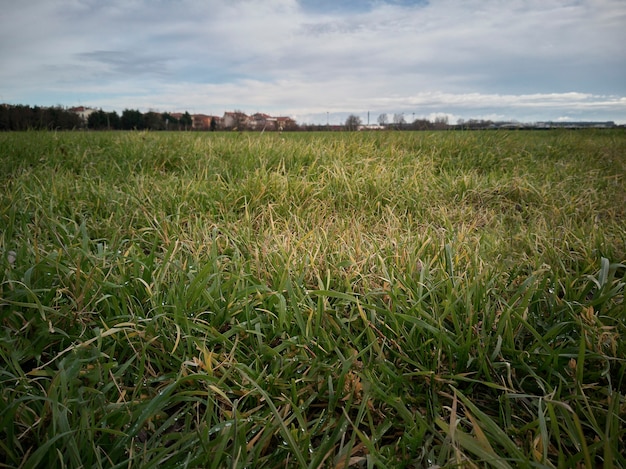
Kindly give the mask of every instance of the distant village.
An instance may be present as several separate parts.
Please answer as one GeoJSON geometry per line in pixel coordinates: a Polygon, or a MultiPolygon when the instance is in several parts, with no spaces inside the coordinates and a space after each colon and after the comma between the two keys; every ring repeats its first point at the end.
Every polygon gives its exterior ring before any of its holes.
{"type": "Polygon", "coordinates": [[[145,113],[132,110],[125,110],[120,117],[119,128],[117,125],[117,121],[112,115],[101,110],[81,106],[67,109],[78,115],[86,127],[95,129],[112,128],[111,117],[115,122],[117,128],[159,130],[188,130],[205,131],[228,130],[273,131],[297,130],[298,126],[295,120],[289,117],[283,116],[274,117],[264,113],[256,113],[252,115],[248,115],[240,111],[226,112],[221,116],[201,114],[194,114],[175,112],[170,113],[166,112],[161,113],[152,111],[145,113]]]}
{"type": "Polygon", "coordinates": [[[37,129],[64,130],[82,129],[97,130],[234,131],[278,132],[299,130],[304,131],[366,131],[395,130],[487,130],[510,129],[514,130],[575,129],[594,128],[598,129],[625,128],[625,125],[617,125],[612,121],[599,122],[593,121],[552,121],[528,123],[514,122],[497,122],[479,119],[460,120],[455,124],[449,124],[446,118],[437,118],[432,121],[421,118],[406,123],[402,114],[395,114],[392,122],[387,122],[387,114],[380,114],[377,124],[364,124],[358,116],[350,115],[342,125],[316,124],[298,124],[292,117],[282,116],[273,116],[260,112],[250,115],[238,110],[226,112],[221,116],[175,112],[162,112],[150,111],[143,113],[138,110],[125,109],[121,114],[83,106],[66,108],[58,106],[52,107],[0,104],[0,131],[8,131],[37,129]]]}
{"type": "Polygon", "coordinates": [[[106,112],[102,110],[83,106],[66,108],[0,104],[0,130],[57,129],[126,130],[167,130],[206,131],[228,130],[271,131],[282,131],[299,130],[299,126],[293,118],[284,116],[273,116],[263,113],[248,115],[240,111],[226,112],[221,116],[175,112],[170,113],[150,111],[143,113],[138,110],[125,109],[120,116],[117,112],[106,112]]]}

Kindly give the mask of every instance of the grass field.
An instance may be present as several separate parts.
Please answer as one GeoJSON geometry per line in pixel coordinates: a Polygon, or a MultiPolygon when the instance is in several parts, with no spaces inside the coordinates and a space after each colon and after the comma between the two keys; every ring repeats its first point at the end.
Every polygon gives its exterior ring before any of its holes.
{"type": "Polygon", "coordinates": [[[626,132],[615,131],[303,133],[3,133],[0,142],[0,467],[356,467],[626,467],[626,302],[626,132]]]}

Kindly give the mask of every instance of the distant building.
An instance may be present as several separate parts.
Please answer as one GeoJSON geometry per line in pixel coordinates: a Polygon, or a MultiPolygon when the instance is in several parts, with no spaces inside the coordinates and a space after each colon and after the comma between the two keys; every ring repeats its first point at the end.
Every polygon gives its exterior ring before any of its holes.
{"type": "Polygon", "coordinates": [[[382,125],[378,124],[372,124],[368,125],[359,125],[357,129],[357,130],[361,131],[366,130],[383,130],[386,128],[382,125]]]}
{"type": "Polygon", "coordinates": [[[222,120],[222,124],[223,128],[228,129],[235,129],[242,130],[248,126],[250,118],[244,113],[240,112],[225,112],[222,120]]]}
{"type": "Polygon", "coordinates": [[[211,130],[211,121],[214,119],[217,125],[220,121],[220,119],[218,116],[214,116],[202,114],[192,114],[192,129],[197,130],[211,130]]]}
{"type": "Polygon", "coordinates": [[[81,119],[84,124],[87,124],[89,116],[93,113],[97,111],[96,109],[84,107],[85,106],[80,106],[76,107],[73,107],[68,110],[78,115],[81,119]]]}
{"type": "Polygon", "coordinates": [[[225,112],[221,120],[221,127],[224,129],[250,130],[263,131],[265,130],[270,131],[294,130],[298,128],[296,121],[289,117],[284,116],[274,117],[267,114],[258,112],[250,116],[238,111],[236,112],[225,112]]]}
{"type": "Polygon", "coordinates": [[[277,118],[271,116],[267,114],[261,113],[257,113],[249,117],[249,128],[252,130],[276,130],[278,126],[277,123],[277,118]]]}
{"type": "Polygon", "coordinates": [[[537,122],[533,127],[547,129],[556,128],[580,129],[585,128],[612,128],[616,126],[614,121],[597,122],[591,121],[565,121],[553,122],[550,121],[546,122],[537,122]]]}
{"type": "Polygon", "coordinates": [[[276,119],[277,123],[277,130],[283,131],[284,130],[293,130],[297,129],[297,125],[296,121],[289,117],[283,117],[285,116],[281,117],[277,117],[276,119]]]}

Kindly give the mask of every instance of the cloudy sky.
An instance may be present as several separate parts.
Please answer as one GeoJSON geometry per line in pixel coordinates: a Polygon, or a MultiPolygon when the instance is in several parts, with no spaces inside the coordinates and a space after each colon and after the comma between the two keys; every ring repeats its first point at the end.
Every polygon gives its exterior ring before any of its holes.
{"type": "Polygon", "coordinates": [[[124,108],[220,115],[225,111],[238,110],[293,116],[301,123],[340,123],[352,112],[373,123],[381,113],[404,113],[406,120],[447,115],[451,121],[473,118],[528,121],[549,120],[611,120],[626,124],[626,0],[37,0],[0,0],[0,101],[11,104],[88,106],[121,112],[124,108]]]}

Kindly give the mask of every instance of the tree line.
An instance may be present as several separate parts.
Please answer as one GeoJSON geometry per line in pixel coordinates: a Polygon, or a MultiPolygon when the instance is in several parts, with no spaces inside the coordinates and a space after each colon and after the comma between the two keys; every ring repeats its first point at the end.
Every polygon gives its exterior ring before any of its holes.
{"type": "Polygon", "coordinates": [[[61,107],[45,107],[22,105],[0,105],[0,130],[12,130],[16,131],[27,130],[66,130],[79,128],[84,125],[81,117],[75,113],[61,107]]]}
{"type": "MultiPolygon", "coordinates": [[[[91,130],[189,130],[194,129],[194,117],[187,112],[175,115],[150,111],[145,113],[132,109],[125,109],[120,116],[116,111],[106,112],[101,109],[81,114],[75,110],[84,108],[43,107],[37,106],[0,104],[0,131],[93,129],[91,130]]],[[[278,125],[273,117],[272,125],[281,130],[323,131],[334,130],[345,130],[349,131],[379,129],[396,130],[471,130],[504,129],[594,128],[608,128],[617,127],[614,122],[549,122],[537,123],[497,122],[479,119],[460,120],[455,124],[449,124],[446,116],[437,117],[432,121],[420,118],[407,122],[403,114],[393,114],[392,119],[386,114],[380,114],[374,126],[364,125],[360,117],[353,114],[348,116],[343,125],[298,125],[293,121],[278,125]]],[[[250,117],[239,111],[228,113],[230,122],[218,122],[219,118],[211,118],[210,122],[197,127],[203,130],[233,129],[244,130],[271,130],[265,119],[270,116],[259,114],[250,117]]]]}
{"type": "Polygon", "coordinates": [[[139,110],[125,109],[120,116],[115,111],[111,112],[106,112],[102,110],[98,110],[90,114],[87,120],[87,128],[95,130],[188,130],[192,128],[192,117],[187,111],[178,119],[168,113],[159,113],[151,111],[142,114],[139,110]]]}
{"type": "Polygon", "coordinates": [[[69,130],[85,128],[97,130],[187,130],[192,128],[192,117],[187,111],[178,119],[167,113],[148,112],[144,114],[138,110],[125,109],[120,116],[116,111],[106,112],[100,109],[89,114],[86,120],[75,111],[58,106],[52,107],[46,107],[23,105],[10,105],[2,104],[0,108],[0,131],[49,130],[69,130]]]}

